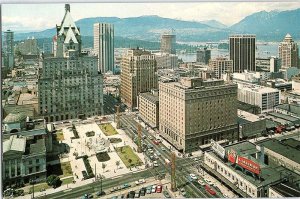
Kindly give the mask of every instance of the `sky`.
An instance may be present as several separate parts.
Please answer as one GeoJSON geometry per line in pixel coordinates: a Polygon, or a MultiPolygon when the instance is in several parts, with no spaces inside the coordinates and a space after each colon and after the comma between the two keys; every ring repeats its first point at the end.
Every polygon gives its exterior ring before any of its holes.
{"type": "MultiPolygon", "coordinates": [[[[238,22],[247,16],[256,12],[263,11],[280,10],[291,10],[300,8],[300,1],[295,2],[213,2],[185,3],[75,3],[71,4],[71,12],[72,16],[75,21],[83,18],[94,17],[106,17],[113,16],[122,18],[131,17],[135,17],[145,15],[157,15],[163,17],[177,19],[196,21],[215,20],[227,25],[232,25],[238,22]]],[[[59,4],[6,4],[2,5],[2,29],[5,30],[10,29],[14,31],[20,32],[37,31],[55,27],[55,25],[60,23],[64,15],[64,4],[59,4]]]]}

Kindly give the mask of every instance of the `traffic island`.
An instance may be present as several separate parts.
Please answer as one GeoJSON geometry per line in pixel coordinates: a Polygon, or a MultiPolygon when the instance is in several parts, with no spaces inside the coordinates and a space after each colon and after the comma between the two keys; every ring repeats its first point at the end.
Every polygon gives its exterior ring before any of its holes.
{"type": "Polygon", "coordinates": [[[119,147],[115,148],[116,151],[119,156],[127,168],[130,168],[135,166],[139,166],[143,164],[143,163],[140,159],[134,152],[130,146],[126,145],[127,146],[119,147]]]}
{"type": "Polygon", "coordinates": [[[107,136],[115,135],[118,134],[118,133],[113,126],[109,123],[105,124],[100,124],[99,126],[103,133],[107,136]]]}

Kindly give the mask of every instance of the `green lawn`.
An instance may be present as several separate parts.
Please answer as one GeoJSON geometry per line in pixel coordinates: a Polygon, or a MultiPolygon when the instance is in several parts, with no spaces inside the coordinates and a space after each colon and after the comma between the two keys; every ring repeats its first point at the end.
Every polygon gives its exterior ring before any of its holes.
{"type": "Polygon", "coordinates": [[[100,124],[99,126],[103,133],[107,136],[115,135],[118,134],[118,133],[113,126],[109,123],[107,124],[100,124]]]}
{"type": "Polygon", "coordinates": [[[67,184],[73,183],[74,177],[72,177],[68,178],[62,179],[62,185],[67,184]]]}
{"type": "Polygon", "coordinates": [[[117,153],[127,168],[129,168],[131,166],[138,166],[142,164],[142,162],[139,158],[133,151],[131,147],[127,145],[128,146],[120,147],[116,148],[117,153]],[[130,160],[131,158],[131,162],[130,160]]]}
{"type": "MultiPolygon", "coordinates": [[[[38,183],[40,184],[35,184],[34,187],[34,191],[36,192],[40,192],[42,188],[43,189],[47,189],[52,188],[46,183],[38,183]]],[[[32,185],[29,186],[31,186],[29,190],[30,190],[30,194],[31,193],[33,192],[33,188],[32,185]]]]}
{"type": "Polygon", "coordinates": [[[57,131],[55,135],[54,133],[55,137],[54,135],[56,141],[60,141],[64,140],[64,136],[62,131],[57,131]]]}

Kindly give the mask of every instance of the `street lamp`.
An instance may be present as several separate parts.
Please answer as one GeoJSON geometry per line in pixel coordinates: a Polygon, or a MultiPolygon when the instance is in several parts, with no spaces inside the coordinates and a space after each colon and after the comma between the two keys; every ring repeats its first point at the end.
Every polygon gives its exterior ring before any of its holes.
{"type": "Polygon", "coordinates": [[[34,188],[35,180],[30,180],[30,181],[32,184],[32,198],[34,198],[34,188]]]}

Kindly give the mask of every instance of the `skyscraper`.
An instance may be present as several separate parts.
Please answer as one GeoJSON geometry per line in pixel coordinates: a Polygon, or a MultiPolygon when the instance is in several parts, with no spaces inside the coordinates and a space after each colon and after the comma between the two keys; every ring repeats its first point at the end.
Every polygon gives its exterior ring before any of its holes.
{"type": "Polygon", "coordinates": [[[149,92],[153,89],[156,89],[158,85],[157,68],[155,57],[156,56],[152,54],[148,51],[146,51],[139,49],[132,49],[127,51],[127,54],[122,58],[121,69],[122,67],[121,74],[121,97],[125,104],[129,107],[133,108],[137,106],[137,97],[140,92],[149,92]]]}
{"type": "Polygon", "coordinates": [[[4,57],[3,56],[4,62],[4,66],[11,68],[13,68],[14,64],[14,32],[10,31],[12,30],[8,30],[4,32],[4,41],[3,45],[4,57]]]}
{"type": "Polygon", "coordinates": [[[163,34],[161,37],[161,52],[164,53],[172,54],[176,54],[176,46],[175,48],[176,42],[176,35],[172,34],[163,34]]]}
{"type": "Polygon", "coordinates": [[[255,53],[256,49],[256,36],[254,35],[231,35],[229,38],[229,42],[230,60],[233,60],[233,72],[242,72],[245,70],[252,71],[256,71],[256,57],[255,53]]]}
{"type": "Polygon", "coordinates": [[[94,26],[94,48],[95,52],[98,56],[99,71],[100,69],[103,74],[109,71],[115,72],[114,71],[114,28],[113,24],[101,23],[95,23],[94,26]]]}
{"type": "Polygon", "coordinates": [[[237,139],[237,124],[236,120],[237,116],[237,84],[227,84],[222,80],[211,80],[213,79],[204,80],[200,78],[183,78],[178,82],[171,82],[165,81],[159,82],[159,127],[160,135],[170,142],[175,147],[179,150],[186,152],[189,152],[199,150],[199,146],[210,143],[210,140],[213,139],[217,141],[226,139],[232,141],[237,139]]]}
{"type": "Polygon", "coordinates": [[[98,72],[98,61],[96,56],[89,56],[81,53],[81,37],[79,29],[76,26],[71,16],[69,3],[65,5],[65,15],[60,26],[56,26],[57,33],[56,33],[54,49],[55,54],[54,57],[46,58],[42,58],[42,67],[39,73],[38,86],[39,114],[45,118],[46,122],[50,122],[68,119],[89,117],[93,115],[99,115],[103,113],[103,78],[100,72],[98,72]]]}
{"type": "Polygon", "coordinates": [[[299,60],[298,56],[299,50],[297,45],[298,44],[294,42],[291,35],[289,34],[287,34],[284,39],[279,45],[278,49],[279,55],[280,60],[281,58],[281,67],[282,69],[286,69],[292,67],[299,67],[299,60]]]}
{"type": "Polygon", "coordinates": [[[208,64],[210,59],[211,59],[211,50],[208,50],[206,47],[202,49],[198,49],[197,52],[196,58],[196,62],[201,63],[208,64]]]}

